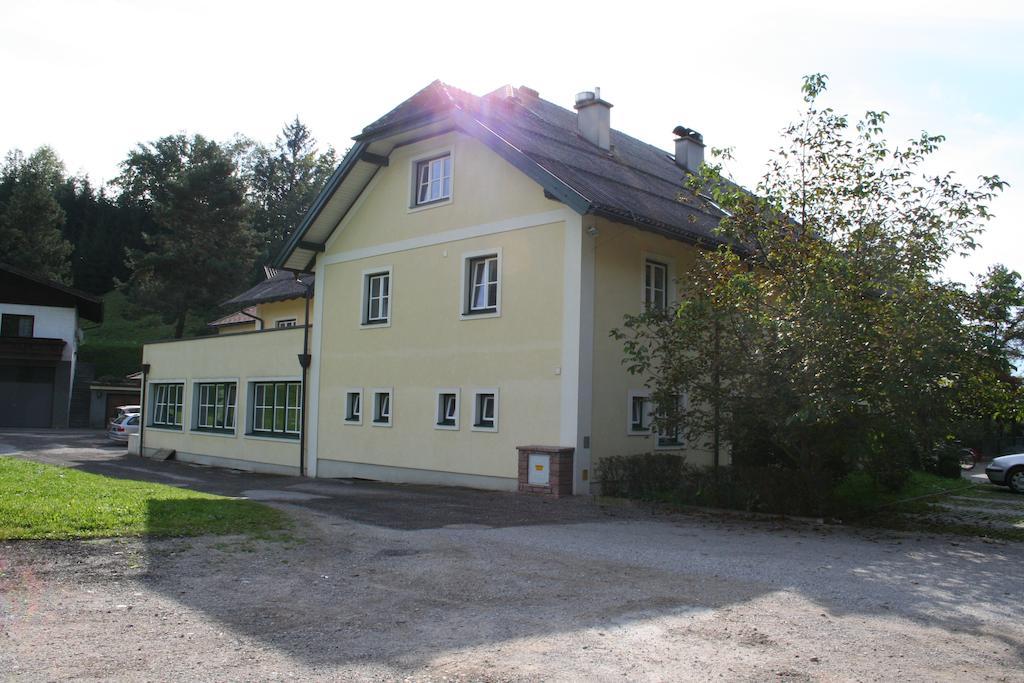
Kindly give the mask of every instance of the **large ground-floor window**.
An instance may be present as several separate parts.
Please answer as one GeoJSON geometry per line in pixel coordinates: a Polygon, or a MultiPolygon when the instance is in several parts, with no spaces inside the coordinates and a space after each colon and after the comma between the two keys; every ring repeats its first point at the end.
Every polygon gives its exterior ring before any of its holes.
{"type": "Polygon", "coordinates": [[[151,418],[149,422],[150,426],[179,429],[182,427],[184,383],[159,383],[152,385],[152,405],[151,418]]]}
{"type": "Polygon", "coordinates": [[[195,385],[196,405],[195,427],[199,430],[210,431],[233,431],[235,427],[236,399],[236,382],[210,382],[195,385]]]}
{"type": "Polygon", "coordinates": [[[252,412],[251,433],[258,435],[295,437],[299,435],[302,421],[301,382],[291,381],[269,382],[253,382],[252,387],[252,412]]]}

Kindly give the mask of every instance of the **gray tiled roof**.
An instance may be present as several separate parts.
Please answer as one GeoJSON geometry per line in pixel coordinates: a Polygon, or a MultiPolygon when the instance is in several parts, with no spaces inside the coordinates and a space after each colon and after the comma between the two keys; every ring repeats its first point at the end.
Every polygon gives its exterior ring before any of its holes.
{"type": "MultiPolygon", "coordinates": [[[[435,81],[367,127],[357,139],[365,139],[384,133],[389,129],[420,118],[428,112],[440,112],[453,107],[461,109],[564,183],[590,201],[592,212],[606,214],[684,238],[716,241],[712,231],[723,216],[720,210],[683,187],[686,174],[667,152],[617,130],[611,130],[612,151],[605,151],[577,134],[577,113],[539,97],[529,88],[502,88],[488,95],[479,97],[440,82],[435,81]]],[[[666,126],[666,139],[671,127],[666,126]]]]}
{"type": "Polygon", "coordinates": [[[262,281],[244,292],[224,302],[222,307],[232,307],[239,309],[259,304],[305,297],[307,292],[304,284],[312,287],[314,283],[314,276],[310,274],[300,274],[301,282],[297,280],[295,274],[289,271],[280,271],[271,277],[262,281]]]}
{"type": "Polygon", "coordinates": [[[605,151],[577,133],[577,113],[543,99],[530,88],[505,86],[485,96],[476,96],[436,80],[366,127],[356,141],[273,264],[279,267],[308,268],[339,221],[376,172],[380,156],[389,154],[389,141],[408,140],[418,131],[440,131],[456,129],[476,137],[543,187],[546,193],[579,213],[601,215],[657,233],[698,244],[711,245],[721,242],[714,230],[725,213],[684,186],[687,172],[676,165],[672,154],[613,129],[610,137],[612,149],[605,151]],[[319,226],[320,215],[330,216],[319,226]]]}

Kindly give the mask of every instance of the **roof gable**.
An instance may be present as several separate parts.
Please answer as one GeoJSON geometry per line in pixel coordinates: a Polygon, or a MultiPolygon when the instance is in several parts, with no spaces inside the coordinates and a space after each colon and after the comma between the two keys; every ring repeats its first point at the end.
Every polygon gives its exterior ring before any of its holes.
{"type": "Polygon", "coordinates": [[[100,298],[42,277],[20,268],[0,263],[0,301],[18,304],[75,308],[82,317],[98,323],[103,321],[103,302],[100,298]]]}
{"type": "Polygon", "coordinates": [[[314,257],[395,146],[408,141],[457,129],[476,138],[540,185],[549,196],[564,203],[578,213],[601,215],[673,238],[700,244],[716,244],[720,241],[713,231],[724,215],[717,207],[685,188],[685,173],[667,152],[613,129],[611,133],[612,148],[608,152],[587,141],[577,133],[575,113],[538,97],[534,90],[506,86],[480,98],[436,80],[365,128],[297,230],[273,263],[277,266],[292,269],[310,269],[314,257]]]}

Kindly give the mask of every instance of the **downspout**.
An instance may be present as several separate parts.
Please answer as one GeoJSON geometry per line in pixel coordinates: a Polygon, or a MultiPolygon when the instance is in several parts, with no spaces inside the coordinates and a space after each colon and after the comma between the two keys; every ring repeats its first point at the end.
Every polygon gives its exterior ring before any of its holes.
{"type": "Polygon", "coordinates": [[[239,311],[242,315],[253,319],[259,323],[259,331],[263,331],[265,329],[265,325],[264,320],[260,317],[246,312],[243,307],[243,309],[239,311]]]}
{"type": "Polygon", "coordinates": [[[298,357],[302,369],[301,396],[301,407],[302,422],[300,433],[299,468],[300,476],[306,476],[305,457],[307,424],[306,426],[307,383],[308,369],[311,362],[311,356],[309,352],[309,335],[310,323],[309,316],[312,288],[307,283],[297,280],[305,289],[305,322],[303,334],[303,347],[302,352],[298,357]]]}
{"type": "Polygon", "coordinates": [[[140,408],[139,443],[139,452],[140,458],[144,456],[144,439],[146,416],[146,392],[147,376],[152,366],[147,363],[142,363],[141,368],[142,375],[141,382],[140,408]]]}

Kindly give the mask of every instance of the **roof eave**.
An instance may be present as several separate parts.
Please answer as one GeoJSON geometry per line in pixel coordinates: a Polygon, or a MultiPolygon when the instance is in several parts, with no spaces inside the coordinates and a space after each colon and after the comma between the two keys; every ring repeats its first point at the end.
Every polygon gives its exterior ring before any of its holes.
{"type": "Polygon", "coordinates": [[[281,250],[270,263],[272,267],[291,270],[291,268],[286,268],[285,264],[298,246],[304,239],[310,228],[319,216],[336,190],[357,162],[368,146],[365,142],[357,141],[345,156],[324,187],[306,214],[299,226],[292,234],[281,250]]]}
{"type": "Polygon", "coordinates": [[[493,151],[537,183],[553,198],[565,204],[581,215],[591,212],[593,206],[591,201],[502,137],[479,121],[462,110],[456,109],[452,113],[453,119],[460,130],[483,143],[493,151]]]}

